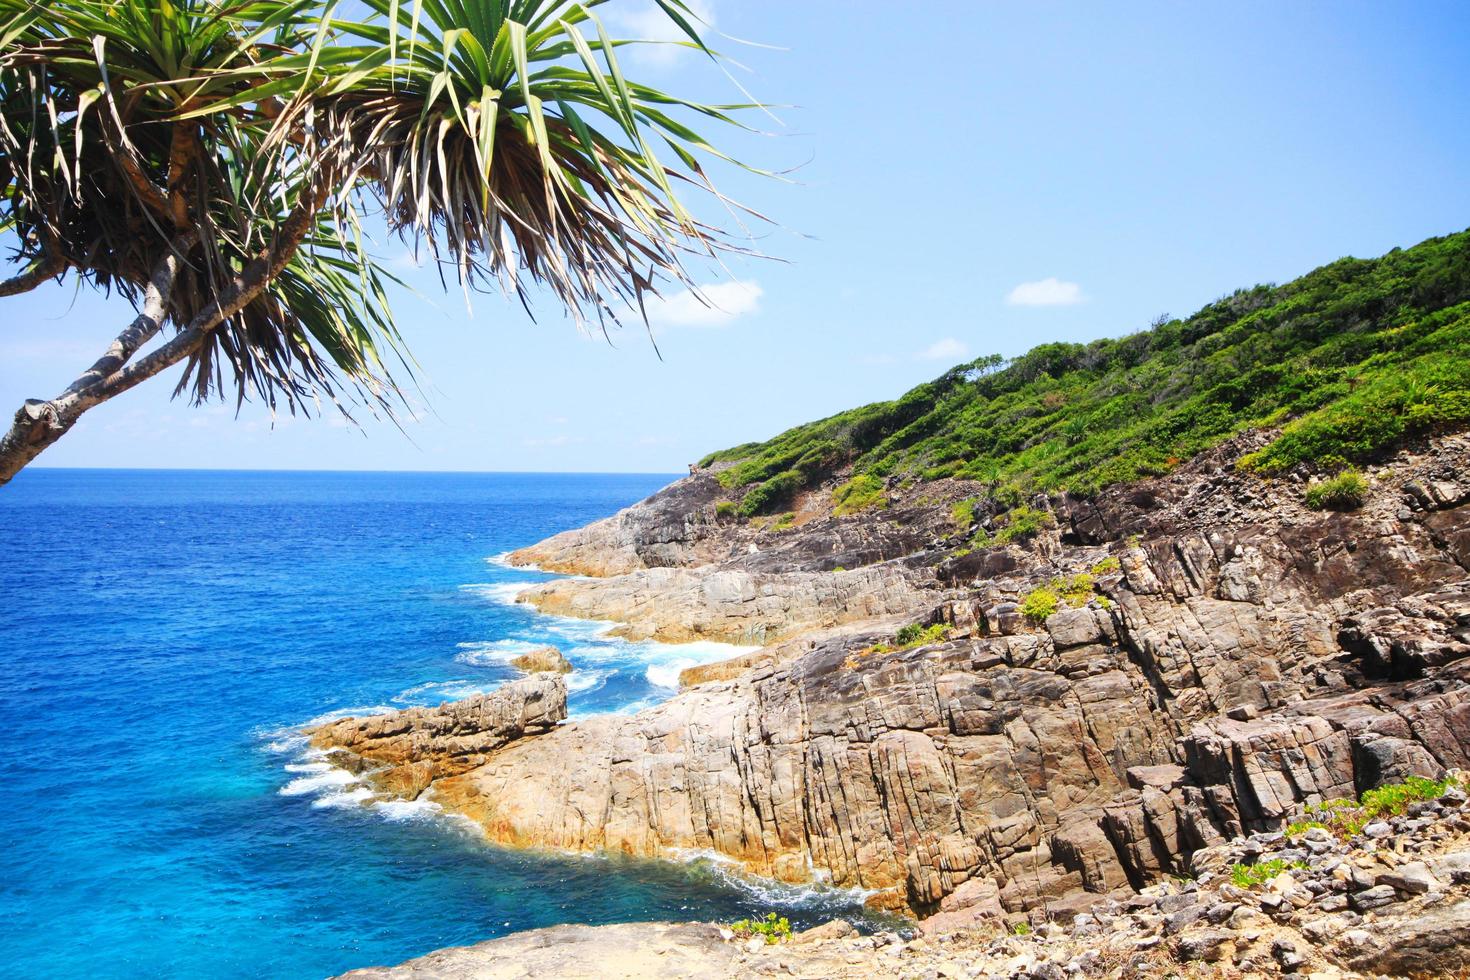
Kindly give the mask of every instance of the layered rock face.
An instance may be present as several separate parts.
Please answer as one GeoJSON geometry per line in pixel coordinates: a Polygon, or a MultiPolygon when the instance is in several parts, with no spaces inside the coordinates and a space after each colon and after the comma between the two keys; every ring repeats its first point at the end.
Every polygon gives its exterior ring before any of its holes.
{"type": "MultiPolygon", "coordinates": [[[[513,844],[655,855],[685,848],[714,849],[763,874],[875,889],[876,900],[956,924],[1041,908],[1058,915],[1188,868],[1191,855],[1232,835],[1278,828],[1299,805],[1354,794],[1388,780],[1470,766],[1470,480],[1470,439],[1449,436],[1378,469],[1370,502],[1352,515],[1305,511],[1296,488],[1238,476],[1229,464],[1259,438],[1248,436],[1163,478],[1086,500],[1048,500],[1059,526],[1027,545],[962,553],[924,543],[899,559],[874,546],[872,563],[849,572],[819,571],[841,522],[813,522],[812,534],[766,544],[694,519],[674,523],[672,498],[638,507],[532,555],[577,554],[585,572],[600,547],[618,576],[545,586],[536,601],[550,611],[623,620],[637,636],[788,639],[723,671],[706,669],[690,680],[713,678],[635,716],[587,719],[477,755],[475,764],[434,782],[435,798],[479,820],[492,839],[513,844]],[[894,626],[907,618],[950,627],[944,641],[893,651],[894,626]],[[1045,586],[1058,591],[1060,609],[1039,624],[1023,618],[1018,604],[1045,586]],[[694,536],[632,534],[627,529],[677,525],[694,536]],[[773,550],[792,555],[793,571],[769,568],[773,550]],[[676,553],[686,568],[647,567],[676,553]],[[736,556],[701,566],[699,554],[736,556]]],[[[896,507],[862,534],[867,542],[898,542],[902,512],[923,543],[934,540],[945,506],[896,507]]]]}

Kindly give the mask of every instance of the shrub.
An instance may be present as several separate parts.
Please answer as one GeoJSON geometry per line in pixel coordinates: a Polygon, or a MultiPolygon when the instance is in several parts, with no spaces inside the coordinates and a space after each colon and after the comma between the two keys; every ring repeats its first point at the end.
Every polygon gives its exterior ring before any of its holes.
{"type": "Polygon", "coordinates": [[[899,648],[906,649],[931,643],[936,643],[945,639],[950,631],[950,626],[943,624],[934,624],[926,627],[914,622],[899,629],[895,638],[899,648]]]}
{"type": "Polygon", "coordinates": [[[978,502],[977,498],[967,498],[956,502],[950,507],[950,517],[957,530],[962,533],[967,531],[973,526],[975,519],[975,507],[978,502]]]}
{"type": "Polygon", "coordinates": [[[720,501],[716,503],[715,510],[716,518],[721,520],[733,518],[737,512],[737,505],[732,501],[720,501]]]}
{"type": "Polygon", "coordinates": [[[1019,606],[1019,613],[1029,621],[1037,625],[1044,623],[1046,619],[1057,611],[1060,600],[1058,595],[1053,589],[1043,586],[1036,589],[1026,595],[1019,606]]]}
{"type": "Polygon", "coordinates": [[[1248,889],[1261,884],[1288,870],[1304,870],[1309,866],[1301,860],[1288,862],[1282,859],[1274,859],[1253,865],[1233,864],[1231,871],[1231,882],[1238,887],[1248,889]]]}
{"type": "Polygon", "coordinates": [[[795,514],[792,512],[785,512],[772,520],[767,529],[774,532],[781,532],[789,529],[795,525],[795,514]]]}
{"type": "Polygon", "coordinates": [[[1093,565],[1090,570],[1090,574],[1096,577],[1105,575],[1117,572],[1120,568],[1120,564],[1119,559],[1115,556],[1109,556],[1102,559],[1093,565]]]}
{"type": "Polygon", "coordinates": [[[748,491],[740,504],[739,511],[742,516],[749,517],[768,511],[777,504],[786,502],[801,488],[803,481],[800,473],[789,469],[778,474],[748,491]]]}
{"type": "Polygon", "coordinates": [[[768,945],[780,943],[791,937],[791,927],[788,919],[771,911],[764,918],[742,919],[731,924],[729,928],[738,938],[747,939],[757,936],[763,937],[768,945]]]}
{"type": "Polygon", "coordinates": [[[996,523],[998,529],[994,535],[995,542],[1002,544],[1030,539],[1043,529],[1054,525],[1055,519],[1049,511],[1036,509],[1026,505],[1020,505],[997,518],[996,523]]]}
{"type": "Polygon", "coordinates": [[[1308,487],[1305,496],[1306,505],[1313,510],[1326,509],[1340,511],[1353,510],[1362,506],[1367,500],[1369,485],[1365,476],[1356,469],[1348,468],[1343,470],[1332,478],[1314,483],[1308,487]]]}
{"type": "Polygon", "coordinates": [[[1411,775],[1402,783],[1386,785],[1364,792],[1357,801],[1346,799],[1329,800],[1307,806],[1305,819],[1291,823],[1286,829],[1287,836],[1295,836],[1315,827],[1325,829],[1337,836],[1348,837],[1356,835],[1370,821],[1382,815],[1402,815],[1412,803],[1439,799],[1449,788],[1462,786],[1457,780],[1448,777],[1442,780],[1432,780],[1411,775]]]}
{"type": "Polygon", "coordinates": [[[875,507],[886,506],[883,489],[883,480],[870,474],[864,474],[853,477],[833,491],[834,515],[841,517],[875,507]]]}
{"type": "Polygon", "coordinates": [[[1106,599],[1093,595],[1094,580],[1091,574],[1080,573],[1068,578],[1053,578],[1048,583],[1033,590],[1024,597],[1018,607],[1020,614],[1032,623],[1039,625],[1065,605],[1072,607],[1082,607],[1095,598],[1103,604],[1106,599]]]}
{"type": "Polygon", "coordinates": [[[1011,931],[1012,935],[1019,936],[1023,936],[1030,935],[1032,931],[1030,924],[1024,921],[1020,921],[1013,925],[1011,931]]]}

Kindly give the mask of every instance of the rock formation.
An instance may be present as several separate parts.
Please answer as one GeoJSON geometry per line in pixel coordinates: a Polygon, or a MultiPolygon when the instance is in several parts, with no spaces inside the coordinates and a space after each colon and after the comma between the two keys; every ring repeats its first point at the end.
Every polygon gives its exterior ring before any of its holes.
{"type": "Polygon", "coordinates": [[[553,646],[548,645],[538,647],[512,659],[511,666],[527,673],[547,672],[560,673],[570,673],[574,668],[559,649],[553,646]]]}
{"type": "Polygon", "coordinates": [[[1310,512],[1287,487],[1237,473],[1231,463],[1264,437],[1249,433],[1159,478],[1083,499],[1038,497],[1056,525],[1023,545],[960,549],[947,504],[968,488],[924,485],[927,501],[896,496],[890,509],[843,519],[818,517],[785,532],[722,525],[715,516],[718,482],[704,470],[617,516],[517,553],[516,559],[602,577],[544,584],[526,597],[546,611],[619,621],[632,636],[736,639],[770,644],[734,662],[690,671],[682,694],[637,714],[553,726],[558,711],[543,709],[537,737],[504,742],[426,719],[372,719],[319,729],[313,739],[400,767],[430,761],[435,799],[478,820],[492,840],[518,845],[656,855],[690,847],[715,850],[762,874],[796,881],[818,875],[875,892],[875,901],[955,926],[1040,910],[1067,919],[1108,895],[1131,896],[1232,837],[1278,830],[1302,805],[1352,795],[1386,782],[1470,765],[1470,437],[1449,435],[1401,452],[1374,470],[1370,501],[1355,513],[1310,512]],[[906,649],[894,637],[905,621],[947,628],[906,649]],[[1040,589],[1055,593],[1057,611],[1034,622],[1020,612],[1040,589]]]}

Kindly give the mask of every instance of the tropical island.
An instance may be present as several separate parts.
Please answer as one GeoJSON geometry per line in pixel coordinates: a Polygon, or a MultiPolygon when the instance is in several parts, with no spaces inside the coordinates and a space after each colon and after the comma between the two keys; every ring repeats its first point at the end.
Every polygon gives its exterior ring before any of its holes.
{"type": "Polygon", "coordinates": [[[574,575],[527,589],[517,600],[558,615],[605,620],[626,636],[761,644],[735,659],[685,670],[678,696],[634,714],[567,721],[562,674],[540,672],[469,701],[318,726],[310,739],[388,798],[428,799],[471,819],[497,845],[657,856],[709,850],[757,875],[863,889],[869,906],[915,917],[908,939],[858,935],[841,919],[791,939],[778,925],[568,928],[438,954],[379,975],[508,976],[511,962],[562,975],[758,975],[1152,976],[1188,967],[1271,975],[1450,975],[1470,967],[1470,684],[1470,365],[1470,231],[1365,260],[1344,259],[1281,286],[1239,290],[1193,314],[1114,341],[1044,345],[1008,362],[982,357],[904,395],[705,457],[691,475],[614,516],[512,553],[511,562],[574,575]]]}

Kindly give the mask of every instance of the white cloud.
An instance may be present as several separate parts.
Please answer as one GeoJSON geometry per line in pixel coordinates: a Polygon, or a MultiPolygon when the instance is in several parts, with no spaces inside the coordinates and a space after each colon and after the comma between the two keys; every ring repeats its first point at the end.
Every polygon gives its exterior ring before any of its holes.
{"type": "Polygon", "coordinates": [[[954,361],[962,359],[968,354],[968,345],[955,338],[944,338],[930,345],[914,355],[917,360],[943,360],[954,361]]]}
{"type": "Polygon", "coordinates": [[[656,327],[721,327],[741,316],[758,312],[763,291],[758,282],[751,280],[736,281],[701,286],[697,295],[689,289],[669,295],[650,299],[645,302],[650,323],[656,327]]]}
{"type": "MultiPolygon", "coordinates": [[[[610,17],[613,35],[634,39],[667,42],[689,40],[682,29],[655,3],[645,2],[610,17]]],[[[622,52],[631,52],[631,57],[646,64],[666,67],[674,64],[684,55],[694,50],[677,44],[659,43],[619,49],[619,58],[623,57],[622,52]]],[[[686,4],[697,19],[690,19],[691,26],[702,35],[715,25],[715,15],[712,4],[705,0],[686,0],[686,4]]]]}
{"type": "Polygon", "coordinates": [[[1073,305],[1083,302],[1085,298],[1078,283],[1059,280],[1055,277],[1049,277],[1041,280],[1019,284],[1008,293],[1005,301],[1011,306],[1060,306],[1073,305]]]}

